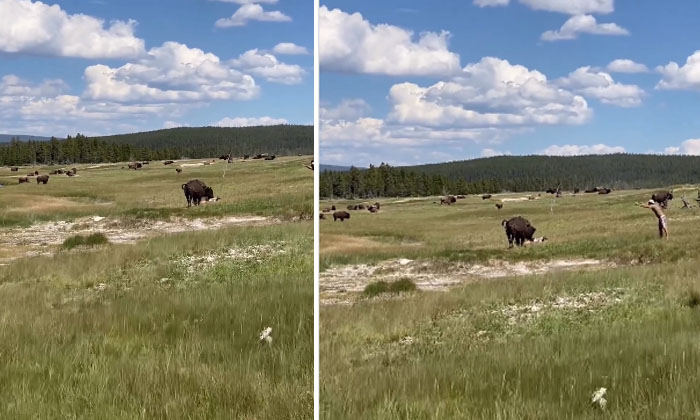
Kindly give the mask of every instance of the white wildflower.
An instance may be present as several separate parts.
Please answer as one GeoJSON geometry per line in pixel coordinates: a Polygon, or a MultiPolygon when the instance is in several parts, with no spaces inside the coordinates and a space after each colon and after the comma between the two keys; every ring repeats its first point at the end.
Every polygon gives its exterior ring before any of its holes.
{"type": "Polygon", "coordinates": [[[268,327],[262,331],[260,335],[260,341],[263,342],[267,342],[270,346],[272,342],[272,338],[271,335],[272,329],[271,327],[268,327]]]}
{"type": "Polygon", "coordinates": [[[592,396],[592,404],[596,404],[602,409],[604,409],[607,403],[607,399],[606,401],[605,397],[607,390],[607,389],[603,387],[601,387],[601,388],[594,392],[592,396]]]}

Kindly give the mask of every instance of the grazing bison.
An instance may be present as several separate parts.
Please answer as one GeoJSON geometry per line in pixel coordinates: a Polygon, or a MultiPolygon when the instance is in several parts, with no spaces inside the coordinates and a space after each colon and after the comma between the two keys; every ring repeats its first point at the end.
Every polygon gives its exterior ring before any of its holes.
{"type": "Polygon", "coordinates": [[[551,189],[547,189],[545,192],[549,194],[555,194],[557,191],[557,189],[549,188],[551,189]]]}
{"type": "Polygon", "coordinates": [[[169,165],[174,163],[174,161],[172,160],[167,160],[162,164],[167,165],[169,165]]]}
{"type": "Polygon", "coordinates": [[[24,183],[28,183],[29,181],[28,177],[21,177],[17,180],[19,180],[19,184],[24,183]]]}
{"type": "Polygon", "coordinates": [[[12,167],[10,170],[14,172],[16,172],[20,169],[17,167],[12,167]]]}
{"type": "Polygon", "coordinates": [[[673,196],[672,191],[658,191],[651,196],[651,199],[655,202],[660,204],[662,208],[666,209],[668,206],[668,202],[673,199],[673,196]]]}
{"type": "Polygon", "coordinates": [[[182,169],[181,168],[177,168],[175,169],[177,173],[181,173],[182,171],[182,169]]]}
{"type": "Polygon", "coordinates": [[[603,189],[599,189],[598,192],[600,194],[609,194],[612,190],[609,188],[601,188],[603,189]]]}
{"type": "Polygon", "coordinates": [[[496,203],[495,205],[498,210],[501,210],[503,208],[503,204],[501,203],[496,203]]]}
{"type": "Polygon", "coordinates": [[[128,164],[129,169],[131,169],[136,170],[142,168],[142,164],[139,162],[134,162],[136,163],[132,163],[128,164]]]}
{"type": "Polygon", "coordinates": [[[41,176],[37,176],[36,181],[37,179],[37,184],[44,183],[42,184],[47,184],[49,180],[49,175],[39,175],[41,176]]]}
{"type": "Polygon", "coordinates": [[[459,199],[464,199],[466,198],[465,195],[457,195],[456,198],[459,199]]]}
{"type": "Polygon", "coordinates": [[[34,175],[38,175],[37,176],[40,174],[38,173],[40,172],[36,171],[35,170],[34,175]]]}
{"type": "Polygon", "coordinates": [[[580,191],[580,189],[578,188],[574,188],[573,192],[574,194],[578,194],[580,191]]]}
{"type": "Polygon", "coordinates": [[[231,157],[231,155],[220,155],[219,158],[221,160],[229,160],[231,157]]]}
{"type": "Polygon", "coordinates": [[[482,200],[486,200],[491,198],[493,196],[490,194],[485,194],[483,195],[482,196],[482,200]]]}
{"type": "Polygon", "coordinates": [[[380,209],[381,205],[379,202],[375,202],[374,205],[377,209],[378,210],[380,209]]]}
{"type": "Polygon", "coordinates": [[[75,173],[74,173],[70,171],[69,171],[65,173],[67,174],[66,175],[70,177],[76,176],[75,175],[75,173]]]}
{"type": "Polygon", "coordinates": [[[444,204],[451,205],[451,204],[456,202],[456,198],[454,196],[450,195],[443,197],[440,200],[440,204],[442,205],[444,204]]]}
{"type": "Polygon", "coordinates": [[[342,223],[345,219],[349,219],[350,218],[350,214],[348,212],[344,211],[337,211],[333,213],[334,222],[335,221],[339,219],[340,219],[342,223]]]}
{"type": "Polygon", "coordinates": [[[265,160],[273,160],[277,157],[274,155],[269,156],[265,157],[265,160]]]}
{"type": "Polygon", "coordinates": [[[588,193],[595,193],[599,191],[598,187],[594,187],[594,188],[587,189],[583,192],[588,193]]]}
{"type": "Polygon", "coordinates": [[[191,207],[193,202],[197,207],[204,197],[207,201],[214,198],[213,190],[202,182],[198,180],[192,180],[187,183],[181,186],[183,190],[188,204],[187,207],[191,207]]]}
{"type": "Polygon", "coordinates": [[[72,168],[71,170],[73,174],[77,174],[77,168],[72,168]]]}
{"type": "Polygon", "coordinates": [[[326,219],[325,214],[321,213],[319,215],[319,219],[326,219]]]}
{"type": "Polygon", "coordinates": [[[250,158],[250,155],[246,154],[243,156],[244,161],[245,160],[246,160],[250,158]]]}
{"type": "Polygon", "coordinates": [[[522,246],[524,244],[525,240],[530,241],[534,240],[533,236],[536,229],[531,225],[529,221],[520,216],[518,216],[507,220],[503,219],[502,224],[505,230],[509,244],[509,248],[513,248],[513,243],[518,246],[522,246]]]}
{"type": "Polygon", "coordinates": [[[368,211],[371,213],[376,213],[380,210],[375,206],[373,205],[368,207],[368,211]]]}

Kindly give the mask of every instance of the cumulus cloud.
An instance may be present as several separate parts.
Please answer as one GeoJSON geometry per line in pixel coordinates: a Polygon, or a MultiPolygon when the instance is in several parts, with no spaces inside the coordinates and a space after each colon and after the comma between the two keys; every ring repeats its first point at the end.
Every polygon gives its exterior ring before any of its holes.
{"type": "Polygon", "coordinates": [[[544,74],[520,65],[511,65],[507,60],[491,57],[483,57],[480,62],[468,65],[463,70],[460,75],[447,82],[442,81],[428,87],[421,87],[412,83],[403,83],[392,86],[389,95],[389,100],[392,106],[390,118],[401,123],[431,126],[484,127],[567,124],[580,124],[586,122],[592,114],[584,98],[556,86],[549,82],[544,74]]]}
{"type": "Polygon", "coordinates": [[[296,84],[300,83],[305,72],[300,66],[287,64],[278,61],[274,55],[260,52],[256,49],[245,52],[236,59],[230,60],[229,64],[233,67],[250,74],[262,77],[271,82],[286,84],[296,84]]]}
{"type": "Polygon", "coordinates": [[[604,103],[624,107],[633,107],[641,105],[642,99],[645,94],[644,90],[635,85],[628,85],[620,83],[614,81],[610,74],[600,71],[594,70],[588,66],[584,66],[577,69],[564,78],[556,80],[556,84],[571,90],[586,97],[597,99],[604,103]]]}
{"type": "MultiPolygon", "coordinates": [[[[573,15],[594,13],[599,14],[604,14],[611,13],[614,9],[614,0],[519,0],[521,4],[527,5],[530,9],[555,12],[573,15]]],[[[509,4],[511,0],[474,0],[474,4],[481,7],[494,6],[505,6],[509,4]]]]}
{"type": "Polygon", "coordinates": [[[188,123],[184,123],[173,121],[165,121],[163,124],[163,128],[168,129],[173,128],[184,127],[188,127],[189,125],[188,123]]]}
{"type": "Polygon", "coordinates": [[[490,148],[486,148],[481,150],[481,157],[490,157],[499,156],[510,155],[510,153],[508,152],[504,152],[490,148]]]}
{"type": "Polygon", "coordinates": [[[645,73],[649,71],[646,65],[639,63],[633,61],[628,59],[617,59],[610,62],[607,66],[607,70],[611,72],[622,73],[645,73]]]}
{"type": "Polygon", "coordinates": [[[664,149],[664,153],[669,154],[696,155],[694,156],[700,155],[700,139],[689,139],[681,143],[680,147],[668,147],[664,149]]]}
{"type": "Polygon", "coordinates": [[[309,51],[305,47],[297,45],[293,43],[288,43],[279,43],[273,48],[273,52],[278,54],[291,55],[308,55],[309,51]]]}
{"type": "Polygon", "coordinates": [[[260,126],[266,126],[275,125],[288,124],[288,120],[281,118],[274,118],[266,116],[261,117],[240,117],[232,118],[226,117],[213,124],[214,126],[223,127],[237,127],[260,126]]]}
{"type": "Polygon", "coordinates": [[[542,151],[542,154],[548,155],[565,156],[585,155],[596,154],[605,154],[624,153],[626,148],[619,146],[610,146],[603,144],[596,144],[594,145],[565,145],[561,146],[557,145],[552,145],[542,151]]]}
{"type": "Polygon", "coordinates": [[[571,40],[577,38],[580,33],[599,35],[607,35],[612,36],[629,35],[628,31],[614,23],[598,23],[595,17],[590,15],[575,15],[568,19],[559,30],[550,30],[545,32],[541,35],[541,39],[545,41],[571,40]]]}
{"type": "Polygon", "coordinates": [[[679,90],[700,90],[700,49],[688,57],[685,64],[680,66],[675,62],[670,62],[664,66],[658,66],[655,70],[662,75],[662,80],[657,83],[656,89],[679,90]]]}
{"type": "Polygon", "coordinates": [[[279,11],[265,11],[261,5],[253,3],[245,3],[229,18],[223,18],[219,19],[215,22],[215,26],[221,28],[244,26],[250,21],[273,22],[287,22],[293,19],[279,11]]]}
{"type": "Polygon", "coordinates": [[[338,105],[329,107],[321,105],[319,108],[319,114],[321,119],[326,120],[356,120],[367,115],[371,109],[368,103],[361,99],[343,99],[338,105]]]}
{"type": "Polygon", "coordinates": [[[319,43],[320,67],[325,71],[395,75],[448,75],[460,71],[459,55],[448,50],[447,42],[450,34],[445,31],[440,33],[424,32],[416,39],[411,31],[387,24],[373,25],[359,13],[349,14],[339,9],[330,10],[325,6],[321,6],[318,13],[320,38],[319,43]]]}
{"type": "Polygon", "coordinates": [[[142,58],[133,63],[128,63],[115,69],[101,64],[87,67],[84,73],[86,86],[83,96],[92,100],[151,103],[166,102],[194,102],[206,100],[248,100],[258,96],[259,89],[252,76],[240,72],[222,63],[216,55],[175,42],[166,42],[162,46],[153,48],[142,58]]]}
{"type": "Polygon", "coordinates": [[[87,58],[129,58],[136,57],[144,53],[144,41],[134,36],[135,21],[112,21],[108,27],[101,19],[82,14],[69,15],[57,5],[50,6],[39,1],[21,0],[1,0],[0,5],[0,52],[53,56],[87,58]]]}

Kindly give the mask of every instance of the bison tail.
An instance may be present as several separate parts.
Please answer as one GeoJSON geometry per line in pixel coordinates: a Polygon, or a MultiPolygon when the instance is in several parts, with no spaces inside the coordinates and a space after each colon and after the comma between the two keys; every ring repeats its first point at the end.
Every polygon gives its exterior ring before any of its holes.
{"type": "Polygon", "coordinates": [[[184,190],[186,188],[186,184],[182,184],[181,188],[184,190]]]}

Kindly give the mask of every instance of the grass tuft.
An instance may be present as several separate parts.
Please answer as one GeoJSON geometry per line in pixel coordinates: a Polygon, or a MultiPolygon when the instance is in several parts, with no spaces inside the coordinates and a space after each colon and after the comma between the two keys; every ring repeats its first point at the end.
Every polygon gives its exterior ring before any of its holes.
{"type": "Polygon", "coordinates": [[[94,233],[87,236],[77,235],[72,236],[63,241],[62,248],[69,250],[80,246],[93,247],[108,244],[109,242],[108,238],[102,233],[94,233]]]}
{"type": "Polygon", "coordinates": [[[378,281],[370,283],[366,286],[363,292],[366,297],[374,297],[386,293],[394,293],[396,294],[404,292],[411,292],[416,290],[416,285],[409,278],[403,278],[394,282],[378,281]]]}

